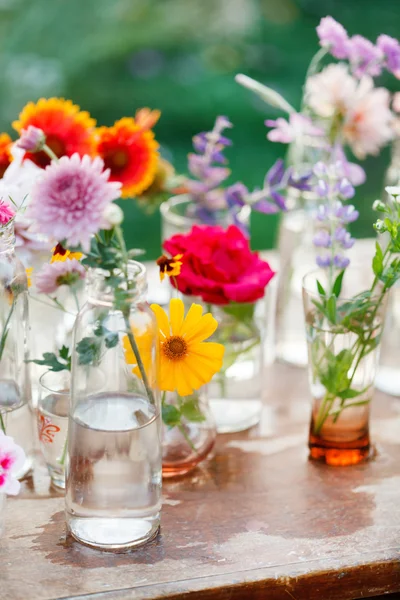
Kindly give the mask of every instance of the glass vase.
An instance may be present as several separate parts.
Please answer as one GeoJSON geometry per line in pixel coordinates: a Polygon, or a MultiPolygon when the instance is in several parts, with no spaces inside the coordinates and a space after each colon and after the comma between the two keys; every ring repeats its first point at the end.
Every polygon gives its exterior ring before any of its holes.
{"type": "Polygon", "coordinates": [[[207,306],[219,323],[218,328],[212,339],[224,345],[225,349],[224,360],[222,368],[213,378],[209,386],[209,394],[210,404],[216,423],[218,433],[230,433],[243,431],[257,424],[261,416],[262,404],[261,400],[263,361],[263,334],[264,300],[253,304],[233,304],[225,306],[207,306]]]}
{"type": "Polygon", "coordinates": [[[386,295],[368,298],[356,295],[366,291],[369,287],[359,276],[359,269],[346,269],[343,294],[336,300],[336,316],[333,320],[321,308],[323,301],[317,290],[317,280],[328,290],[327,273],[320,271],[312,272],[304,278],[303,294],[309,365],[309,378],[312,397],[312,411],[309,438],[310,458],[322,461],[332,466],[343,466],[356,464],[368,458],[370,454],[369,420],[370,404],[373,394],[386,306],[386,295]]]}
{"type": "Polygon", "coordinates": [[[145,299],[147,288],[145,267],[131,260],[129,264],[129,284],[121,302],[120,294],[117,301],[113,290],[104,278],[104,272],[95,270],[89,274],[87,303],[79,313],[74,330],[68,445],[66,468],[66,517],[68,530],[78,541],[91,546],[109,550],[138,546],[154,538],[159,530],[161,503],[161,474],[162,460],[158,354],[158,331],[155,317],[145,299]]]}
{"type": "MultiPolygon", "coordinates": [[[[314,226],[314,217],[318,201],[314,191],[301,191],[289,186],[287,197],[288,212],[282,213],[278,233],[278,245],[279,263],[277,285],[275,320],[275,354],[277,359],[283,362],[300,367],[307,367],[307,348],[304,338],[304,332],[301,318],[302,310],[302,278],[315,266],[315,251],[312,241],[315,233],[314,226]]],[[[297,175],[301,176],[311,172],[315,164],[321,160],[329,163],[330,157],[326,142],[323,137],[315,136],[304,136],[290,145],[287,158],[288,166],[292,167],[297,175]]]]}
{"type": "Polygon", "coordinates": [[[25,450],[26,460],[17,477],[22,478],[31,470],[33,458],[33,419],[30,407],[31,393],[30,371],[28,351],[28,335],[29,331],[28,312],[28,288],[26,272],[15,252],[14,226],[12,221],[0,228],[0,427],[19,445],[25,450]]]}
{"type": "Polygon", "coordinates": [[[180,397],[177,393],[165,392],[162,404],[163,420],[163,450],[162,467],[163,477],[167,478],[186,474],[191,471],[206,458],[214,447],[216,436],[216,426],[208,403],[206,386],[191,395],[192,396],[180,397]]]}
{"type": "Polygon", "coordinates": [[[48,371],[41,376],[39,382],[39,392],[37,416],[39,445],[48,469],[52,484],[59,489],[65,489],[65,463],[67,447],[69,406],[70,402],[70,375],[69,371],[54,372],[48,371]]]}
{"type": "MultiPolygon", "coordinates": [[[[190,197],[185,194],[173,197],[161,204],[160,208],[162,225],[162,241],[167,239],[176,234],[181,234],[189,232],[194,225],[210,224],[205,222],[195,214],[195,206],[190,197]]],[[[226,228],[235,223],[235,221],[231,211],[227,210],[220,210],[215,213],[215,223],[213,224],[226,228]]],[[[236,217],[243,227],[249,230],[250,224],[250,207],[246,206],[238,210],[236,217]]]]}

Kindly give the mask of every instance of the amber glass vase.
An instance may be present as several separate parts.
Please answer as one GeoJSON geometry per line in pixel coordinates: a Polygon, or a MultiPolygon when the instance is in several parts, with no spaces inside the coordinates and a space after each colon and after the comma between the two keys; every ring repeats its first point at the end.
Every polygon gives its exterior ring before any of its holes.
{"type": "Polygon", "coordinates": [[[207,389],[204,387],[190,396],[181,397],[175,393],[164,393],[162,408],[163,415],[162,472],[164,478],[174,477],[187,474],[204,461],[214,447],[216,436],[216,426],[208,404],[207,389]]]}
{"type": "Polygon", "coordinates": [[[328,275],[319,270],[304,277],[303,294],[308,351],[309,378],[312,397],[312,411],[309,438],[310,458],[322,461],[332,466],[345,466],[359,463],[369,457],[371,451],[369,429],[370,402],[372,400],[386,305],[386,295],[368,296],[365,292],[369,287],[359,276],[359,269],[347,269],[344,286],[344,296],[336,299],[335,317],[333,319],[322,312],[320,308],[324,301],[317,292],[316,281],[320,282],[325,289],[329,289],[328,275]],[[349,287],[358,291],[353,292],[349,287]]]}

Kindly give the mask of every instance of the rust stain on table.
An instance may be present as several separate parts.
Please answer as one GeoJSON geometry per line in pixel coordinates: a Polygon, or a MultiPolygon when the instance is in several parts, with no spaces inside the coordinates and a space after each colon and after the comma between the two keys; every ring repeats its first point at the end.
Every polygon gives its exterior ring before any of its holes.
{"type": "Polygon", "coordinates": [[[44,467],[39,465],[32,480],[25,482],[22,496],[7,502],[7,531],[0,541],[0,572],[1,600],[54,600],[64,598],[92,600],[144,600],[148,599],[215,600],[257,599],[280,600],[349,600],[400,591],[400,401],[378,393],[374,402],[373,436],[378,446],[376,458],[368,463],[349,468],[332,468],[308,462],[306,445],[309,410],[306,376],[303,371],[275,365],[266,375],[265,408],[261,425],[243,434],[219,437],[214,457],[188,477],[165,483],[162,529],[158,538],[144,548],[122,553],[103,553],[80,545],[66,535],[63,510],[63,498],[51,491],[44,467]]]}

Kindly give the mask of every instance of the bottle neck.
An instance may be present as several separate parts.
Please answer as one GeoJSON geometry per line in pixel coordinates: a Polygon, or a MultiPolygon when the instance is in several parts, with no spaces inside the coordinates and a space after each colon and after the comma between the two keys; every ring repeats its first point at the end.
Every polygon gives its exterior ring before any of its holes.
{"type": "Polygon", "coordinates": [[[15,242],[14,223],[12,219],[10,222],[5,225],[0,226],[0,253],[7,252],[15,252],[15,242]]]}
{"type": "MultiPolygon", "coordinates": [[[[101,269],[93,269],[89,271],[87,289],[88,301],[92,304],[100,305],[111,308],[115,306],[115,288],[107,282],[107,273],[101,269]]],[[[129,303],[134,304],[146,301],[147,285],[146,270],[143,264],[133,261],[129,261],[128,266],[128,279],[120,286],[126,292],[125,299],[129,303]]]]}

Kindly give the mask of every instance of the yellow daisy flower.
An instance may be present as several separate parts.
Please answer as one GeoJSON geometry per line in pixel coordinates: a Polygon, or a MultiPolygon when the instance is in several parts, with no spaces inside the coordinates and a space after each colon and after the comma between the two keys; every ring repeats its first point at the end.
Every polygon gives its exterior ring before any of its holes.
{"type": "Polygon", "coordinates": [[[218,323],[211,313],[203,314],[203,307],[198,304],[192,304],[185,318],[183,301],[179,299],[171,299],[169,308],[170,318],[159,305],[150,305],[156,316],[160,335],[160,390],[165,391],[176,391],[181,396],[188,396],[203,385],[207,384],[222,367],[224,352],[224,345],[217,343],[204,341],[216,331],[218,323]]]}
{"type": "Polygon", "coordinates": [[[32,279],[33,267],[29,267],[25,269],[27,277],[27,282],[28,288],[31,287],[32,283],[32,279]]]}

